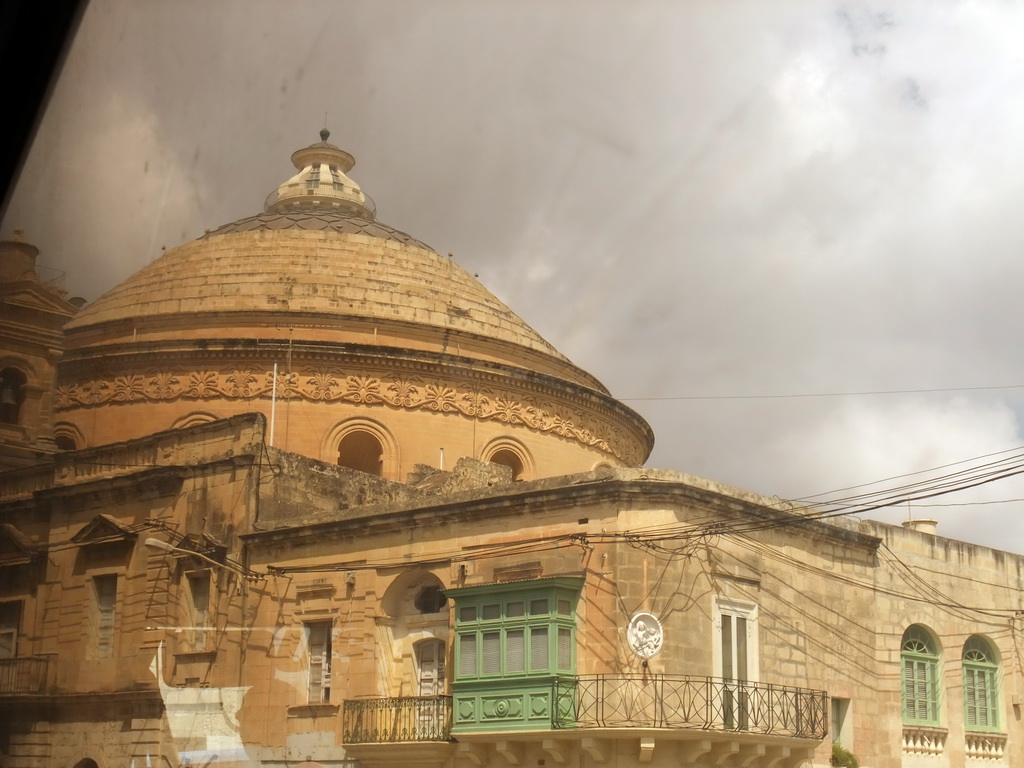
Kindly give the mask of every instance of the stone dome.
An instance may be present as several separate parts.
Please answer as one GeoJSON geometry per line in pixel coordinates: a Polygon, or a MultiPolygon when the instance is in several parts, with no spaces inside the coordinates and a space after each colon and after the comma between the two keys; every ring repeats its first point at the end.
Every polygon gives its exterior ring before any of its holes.
{"type": "MultiPolygon", "coordinates": [[[[477,425],[474,438],[456,454],[480,456],[481,421],[508,426],[505,449],[523,454],[524,467],[535,460],[523,436],[558,436],[563,451],[571,444],[584,448],[587,460],[552,463],[583,470],[603,457],[615,465],[643,463],[654,439],[642,418],[610,397],[597,379],[574,365],[459,265],[403,232],[376,221],[374,204],[347,174],[354,164],[352,156],[328,143],[325,131],[320,141],[291,155],[298,172],[267,198],[264,212],[223,226],[169,251],[85,308],[67,326],[67,351],[61,367],[58,407],[87,444],[109,442],[179,425],[185,420],[265,408],[267,399],[352,407],[380,422],[379,442],[396,441],[380,409],[456,414],[477,425]],[[101,419],[83,414],[100,407],[132,407],[133,419],[101,419]],[[353,381],[368,381],[364,392],[353,381]]],[[[282,447],[329,460],[335,451],[329,436],[317,442],[294,436],[282,447]]],[[[445,441],[466,443],[445,423],[445,441]]]]}

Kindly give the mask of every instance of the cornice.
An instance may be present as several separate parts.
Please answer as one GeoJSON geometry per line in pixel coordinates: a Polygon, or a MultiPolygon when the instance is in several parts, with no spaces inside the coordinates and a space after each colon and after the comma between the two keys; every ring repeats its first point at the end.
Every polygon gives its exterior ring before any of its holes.
{"type": "MultiPolygon", "coordinates": [[[[543,340],[544,348],[497,336],[481,334],[455,325],[433,324],[402,319],[295,309],[270,311],[248,310],[228,310],[180,312],[111,319],[86,325],[72,324],[65,329],[69,358],[114,355],[127,348],[137,352],[151,346],[183,347],[181,339],[188,339],[190,344],[217,347],[237,346],[260,347],[292,343],[295,347],[316,343],[303,340],[309,334],[329,334],[341,337],[342,341],[319,342],[338,347],[378,345],[398,350],[411,347],[426,348],[439,354],[450,354],[470,359],[523,360],[525,366],[543,366],[559,371],[559,375],[607,395],[607,391],[596,377],[577,366],[543,340]],[[371,343],[352,339],[372,339],[371,343]]],[[[460,317],[454,308],[449,308],[448,318],[460,317]]]]}
{"type": "Polygon", "coordinates": [[[461,357],[379,347],[324,344],[241,346],[222,343],[202,349],[192,347],[172,356],[164,346],[147,352],[108,356],[99,361],[75,360],[63,363],[56,398],[57,412],[114,405],[184,401],[249,400],[293,400],[323,404],[339,403],[454,414],[483,421],[496,421],[568,439],[615,457],[627,465],[638,466],[646,459],[654,440],[650,428],[638,414],[607,395],[545,374],[461,357]],[[290,359],[291,367],[279,366],[275,383],[272,361],[290,359]]]}
{"type": "MultiPolygon", "coordinates": [[[[587,473],[518,484],[511,492],[507,486],[496,486],[482,492],[470,492],[453,499],[424,499],[422,504],[395,510],[394,505],[374,505],[344,511],[344,517],[332,520],[312,521],[242,534],[241,538],[253,545],[317,543],[335,536],[370,535],[404,526],[421,530],[433,525],[444,525],[467,520],[475,521],[563,509],[573,510],[574,515],[589,506],[655,506],[664,504],[712,509],[730,519],[764,522],[766,530],[779,527],[813,533],[874,552],[882,541],[878,537],[849,530],[821,520],[806,517],[793,509],[775,509],[717,491],[693,485],[683,480],[673,481],[622,477],[615,474],[632,470],[612,470],[613,474],[587,473]]],[[[707,535],[731,535],[727,523],[717,532],[708,530],[707,535]]]]}

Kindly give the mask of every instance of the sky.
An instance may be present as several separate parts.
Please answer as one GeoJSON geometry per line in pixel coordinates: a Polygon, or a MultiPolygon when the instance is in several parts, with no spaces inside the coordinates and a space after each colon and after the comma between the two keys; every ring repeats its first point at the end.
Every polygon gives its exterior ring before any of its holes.
{"type": "MultiPolygon", "coordinates": [[[[825,500],[925,481],[1001,459],[1011,475],[1024,453],[1023,313],[1024,195],[1024,4],[990,2],[696,1],[521,0],[402,2],[235,0],[91,0],[0,228],[3,238],[19,226],[41,250],[40,263],[66,272],[67,290],[91,301],[162,253],[217,226],[260,212],[265,197],[292,174],[290,152],[316,141],[326,119],[332,142],[357,157],[351,175],[376,202],[380,220],[450,254],[553,344],[651,422],[658,442],[647,465],[680,470],[774,497],[825,500]]],[[[869,512],[873,519],[935,518],[941,534],[1024,554],[1024,476],[1009,476],[962,491],[869,512]]]]}

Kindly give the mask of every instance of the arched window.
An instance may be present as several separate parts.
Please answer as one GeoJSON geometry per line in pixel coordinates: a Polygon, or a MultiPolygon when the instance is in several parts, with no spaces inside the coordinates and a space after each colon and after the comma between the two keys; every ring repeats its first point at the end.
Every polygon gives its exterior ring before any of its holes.
{"type": "Polygon", "coordinates": [[[20,423],[20,410],[25,397],[25,387],[27,383],[27,376],[21,371],[15,368],[5,368],[0,373],[0,423],[16,425],[20,423]]]}
{"type": "Polygon", "coordinates": [[[421,614],[431,614],[440,612],[447,604],[448,600],[442,588],[436,585],[428,585],[421,589],[414,600],[414,605],[421,614]]]}
{"type": "Polygon", "coordinates": [[[59,434],[55,436],[54,440],[56,447],[59,451],[73,451],[77,449],[77,446],[73,437],[65,434],[59,434]]]}
{"type": "Polygon", "coordinates": [[[382,423],[366,418],[358,417],[343,420],[330,427],[323,435],[320,450],[321,460],[390,480],[398,480],[400,464],[399,445],[394,436],[382,423]]]}
{"type": "Polygon", "coordinates": [[[989,642],[980,636],[974,634],[965,643],[962,656],[965,709],[965,725],[967,729],[994,730],[1000,728],[998,697],[998,666],[996,654],[989,642]]]}
{"type": "Polygon", "coordinates": [[[931,633],[921,625],[912,625],[904,632],[901,647],[903,721],[908,724],[935,725],[939,724],[938,645],[931,633]]]}
{"type": "Polygon", "coordinates": [[[480,453],[484,461],[505,466],[511,468],[513,481],[531,480],[534,476],[532,459],[526,448],[517,440],[506,437],[501,437],[490,442],[480,453]]]}
{"type": "Polygon", "coordinates": [[[72,424],[68,422],[58,422],[54,425],[53,440],[58,451],[74,451],[86,446],[86,442],[80,430],[72,424]]]}
{"type": "Polygon", "coordinates": [[[378,438],[370,432],[362,430],[355,430],[346,434],[339,443],[338,464],[359,471],[378,476],[383,475],[384,453],[383,446],[378,438]]]}
{"type": "Polygon", "coordinates": [[[490,456],[489,461],[493,463],[503,465],[512,469],[512,480],[517,481],[522,480],[524,467],[521,459],[516,453],[509,449],[500,449],[490,456]]]}

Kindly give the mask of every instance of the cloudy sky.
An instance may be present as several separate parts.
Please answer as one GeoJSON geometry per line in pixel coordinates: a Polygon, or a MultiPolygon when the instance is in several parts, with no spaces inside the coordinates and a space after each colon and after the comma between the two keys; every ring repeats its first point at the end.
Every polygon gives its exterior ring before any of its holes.
{"type": "MultiPolygon", "coordinates": [[[[1024,282],[1024,54],[1020,45],[1024,5],[1007,3],[802,1],[612,2],[380,2],[243,0],[92,0],[0,231],[6,238],[17,225],[42,249],[41,263],[66,271],[68,289],[91,300],[169,248],[261,209],[264,197],[291,174],[290,152],[315,141],[326,117],[334,142],[358,158],[352,175],[376,201],[381,220],[449,253],[560,349],[651,421],[658,441],[649,465],[686,471],[790,500],[875,481],[886,489],[1021,454],[1024,399],[1021,292],[1024,282]],[[889,479],[938,467],[935,473],[889,479]]],[[[938,518],[941,533],[1024,553],[1024,480],[1010,478],[914,504],[909,515],[938,518]]],[[[870,515],[893,522],[907,519],[906,504],[870,515]]]]}

